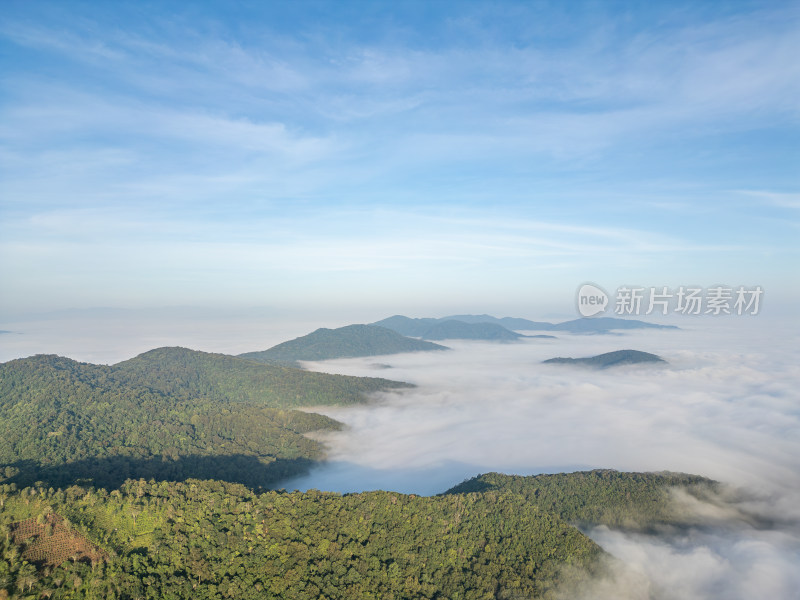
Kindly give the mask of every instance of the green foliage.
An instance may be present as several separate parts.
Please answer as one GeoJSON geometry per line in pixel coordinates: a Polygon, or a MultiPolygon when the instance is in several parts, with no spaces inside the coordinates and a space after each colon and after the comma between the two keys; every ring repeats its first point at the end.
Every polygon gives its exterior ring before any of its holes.
{"type": "Polygon", "coordinates": [[[372,325],[351,325],[335,329],[321,328],[305,336],[279,344],[265,351],[244,353],[240,357],[266,363],[295,365],[297,361],[308,361],[338,358],[372,356],[421,351],[446,350],[446,347],[429,342],[407,338],[390,329],[372,325]]]}
{"type": "Polygon", "coordinates": [[[176,348],[158,349],[112,367],[80,363],[63,357],[41,355],[0,364],[0,477],[24,486],[39,481],[55,486],[66,486],[80,481],[111,488],[132,477],[179,480],[189,477],[215,478],[265,486],[307,470],[312,461],[322,457],[322,447],[304,434],[321,429],[337,429],[340,425],[328,417],[279,407],[364,402],[364,393],[404,385],[386,380],[337,376],[253,363],[243,359],[176,348]]]}
{"type": "Polygon", "coordinates": [[[457,494],[492,491],[519,494],[529,502],[545,510],[552,511],[568,522],[584,526],[601,524],[613,527],[633,529],[649,529],[662,525],[684,525],[684,515],[678,511],[669,494],[670,488],[680,488],[699,495],[716,486],[715,482],[699,476],[676,473],[627,473],[610,470],[595,470],[565,474],[554,474],[531,476],[518,476],[489,473],[468,480],[448,490],[445,494],[457,494]]]}
{"type": "MultiPolygon", "coordinates": [[[[591,568],[602,551],[588,538],[553,514],[528,503],[520,495],[492,493],[422,497],[383,492],[342,495],[314,491],[254,493],[241,486],[211,481],[188,481],[184,483],[148,482],[129,481],[113,494],[76,488],[51,493],[37,491],[38,511],[45,505],[105,549],[107,560],[91,569],[81,562],[66,562],[55,568],[22,573],[19,549],[6,543],[0,564],[9,573],[5,588],[11,590],[22,584],[38,597],[42,590],[53,589],[63,598],[104,597],[86,588],[87,580],[114,598],[351,598],[486,598],[537,597],[547,594],[558,581],[562,564],[591,568]]],[[[6,507],[0,515],[4,524],[30,491],[10,493],[0,489],[0,499],[6,507]]]]}
{"type": "Polygon", "coordinates": [[[573,583],[571,578],[601,570],[602,550],[570,523],[629,525],[625,515],[637,515],[642,528],[679,520],[669,503],[667,490],[676,487],[691,491],[714,483],[691,475],[594,471],[579,473],[522,477],[492,473],[472,479],[439,496],[425,498],[382,491],[343,495],[321,492],[255,492],[241,485],[213,481],[159,482],[133,479],[111,493],[74,486],[64,490],[29,488],[14,491],[10,485],[0,485],[0,594],[21,590],[38,598],[49,590],[57,598],[266,598],[307,599],[394,598],[467,599],[554,598],[560,585],[573,583]],[[102,550],[104,560],[92,564],[79,558],[37,570],[23,558],[28,548],[14,544],[11,533],[20,521],[52,519],[51,514],[58,514],[66,525],[102,550]]]}
{"type": "Polygon", "coordinates": [[[132,359],[110,367],[112,378],[121,383],[147,387],[176,399],[200,396],[226,402],[249,402],[265,406],[288,408],[309,406],[358,404],[365,402],[365,394],[390,389],[414,387],[410,384],[378,378],[357,377],[310,372],[290,367],[260,364],[240,357],[195,351],[183,348],[159,348],[142,354],[132,359]]]}

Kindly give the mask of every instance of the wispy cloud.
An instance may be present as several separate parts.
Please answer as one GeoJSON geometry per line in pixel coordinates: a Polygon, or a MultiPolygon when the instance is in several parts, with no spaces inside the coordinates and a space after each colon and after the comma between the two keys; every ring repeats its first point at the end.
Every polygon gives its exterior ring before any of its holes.
{"type": "Polygon", "coordinates": [[[765,204],[782,208],[796,209],[800,209],[800,193],[790,193],[770,191],[760,190],[738,190],[737,193],[760,201],[765,204]]]}
{"type": "Polygon", "coordinates": [[[798,86],[798,14],[789,8],[765,7],[710,15],[700,7],[658,8],[625,13],[587,4],[578,16],[557,6],[506,6],[500,13],[481,3],[440,11],[425,23],[378,15],[368,28],[357,19],[283,22],[268,18],[271,8],[247,9],[255,24],[237,28],[211,5],[197,14],[155,6],[159,20],[110,11],[14,10],[0,27],[0,42],[13,59],[0,77],[0,171],[6,250],[16,253],[18,235],[58,255],[56,222],[72,220],[74,244],[79,230],[87,236],[79,253],[92,253],[115,232],[122,237],[103,254],[125,257],[127,244],[142,247],[172,230],[174,243],[209,244],[197,257],[213,255],[224,242],[266,256],[284,242],[285,264],[317,272],[328,268],[339,271],[426,268],[431,279],[442,264],[487,265],[509,272],[526,260],[540,270],[583,263],[586,271],[603,261],[621,271],[679,254],[695,265],[715,263],[720,270],[729,256],[764,251],[779,252],[789,238],[778,212],[794,203],[795,179],[772,133],[796,129],[798,86]],[[734,189],[764,190],[758,216],[734,189]],[[664,210],[664,206],[698,206],[697,211],[664,210]],[[342,226],[341,214],[360,226],[342,226]]]}

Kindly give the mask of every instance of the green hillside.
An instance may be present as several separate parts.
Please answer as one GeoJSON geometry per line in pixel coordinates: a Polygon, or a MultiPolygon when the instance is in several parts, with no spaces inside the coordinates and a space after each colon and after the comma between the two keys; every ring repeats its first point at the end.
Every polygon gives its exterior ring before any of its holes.
{"type": "Polygon", "coordinates": [[[602,549],[569,523],[624,525],[619,515],[640,514],[642,526],[674,521],[666,490],[676,486],[691,491],[714,484],[699,477],[675,474],[595,472],[526,477],[487,474],[469,481],[438,497],[420,497],[383,491],[342,495],[317,491],[256,493],[240,485],[191,480],[182,483],[130,481],[112,493],[78,487],[56,490],[0,486],[0,595],[22,590],[28,597],[136,599],[275,598],[291,600],[373,598],[467,599],[558,598],[558,586],[574,584],[581,574],[601,572],[602,549]],[[73,545],[77,560],[64,560],[64,543],[73,545]],[[31,543],[21,543],[23,530],[39,534],[31,543]]]}
{"type": "Polygon", "coordinates": [[[549,474],[533,476],[520,476],[491,473],[478,476],[451,488],[444,494],[455,494],[481,492],[512,493],[521,495],[529,502],[554,513],[568,522],[585,526],[601,524],[616,528],[649,529],[665,524],[674,525],[694,522],[691,516],[677,510],[668,493],[671,488],[681,488],[698,497],[704,497],[716,488],[716,483],[703,477],[678,473],[628,473],[611,470],[594,470],[565,474],[549,474]]]}
{"type": "Polygon", "coordinates": [[[214,478],[245,483],[252,486],[266,486],[305,471],[313,461],[322,457],[322,446],[304,435],[314,430],[339,428],[338,423],[324,416],[282,408],[309,405],[355,403],[365,401],[364,393],[406,385],[386,380],[337,376],[257,364],[242,359],[175,348],[158,349],[111,367],[84,363],[57,356],[41,355],[0,364],[0,471],[9,473],[11,482],[25,486],[40,481],[57,487],[81,481],[112,488],[131,477],[181,480],[190,477],[214,478]]]}
{"type": "Polygon", "coordinates": [[[406,337],[390,329],[373,325],[350,325],[336,329],[321,328],[307,335],[277,345],[265,351],[243,353],[239,357],[265,363],[293,365],[300,361],[310,361],[340,358],[361,357],[423,351],[446,350],[445,346],[406,337]]]}
{"type": "Polygon", "coordinates": [[[546,364],[562,364],[575,365],[596,368],[606,368],[625,365],[648,363],[661,363],[666,364],[666,361],[654,354],[635,350],[620,350],[601,354],[592,357],[580,358],[566,358],[560,357],[549,359],[542,362],[546,364]]]}
{"type": "Polygon", "coordinates": [[[357,377],[311,372],[285,366],[267,365],[239,357],[172,347],[155,349],[109,368],[114,381],[148,387],[175,398],[202,396],[225,402],[248,402],[260,405],[284,408],[307,406],[354,404],[364,402],[366,393],[396,388],[409,388],[411,384],[378,378],[357,377]]]}

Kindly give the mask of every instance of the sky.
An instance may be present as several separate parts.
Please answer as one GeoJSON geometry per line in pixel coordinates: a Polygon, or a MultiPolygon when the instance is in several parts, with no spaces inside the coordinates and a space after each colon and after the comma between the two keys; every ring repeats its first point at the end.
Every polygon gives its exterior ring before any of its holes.
{"type": "Polygon", "coordinates": [[[199,2],[34,2],[5,0],[0,34],[0,321],[64,309],[190,307],[367,313],[374,319],[400,312],[416,316],[491,311],[535,318],[571,305],[577,286],[589,280],[611,290],[621,285],[762,285],[765,310],[790,313],[800,288],[796,274],[800,220],[800,6],[795,2],[199,2]]]}

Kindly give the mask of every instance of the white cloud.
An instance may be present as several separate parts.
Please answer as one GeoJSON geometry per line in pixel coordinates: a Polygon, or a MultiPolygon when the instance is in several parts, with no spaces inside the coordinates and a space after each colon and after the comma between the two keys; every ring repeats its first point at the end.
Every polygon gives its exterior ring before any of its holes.
{"type": "Polygon", "coordinates": [[[763,190],[736,190],[736,193],[758,200],[765,204],[781,208],[800,209],[800,193],[782,192],[763,190]]]}
{"type": "Polygon", "coordinates": [[[314,370],[395,378],[417,383],[419,388],[380,396],[372,406],[328,409],[324,412],[348,424],[347,430],[322,437],[330,447],[331,464],[286,485],[348,491],[379,488],[426,494],[439,493],[463,479],[487,471],[526,474],[612,467],[624,471],[682,471],[708,476],[746,490],[734,503],[709,505],[677,499],[700,520],[699,527],[662,536],[632,535],[600,528],[589,534],[619,560],[608,579],[594,580],[587,589],[570,591],[565,597],[585,599],[666,600],[693,598],[743,599],[762,596],[789,600],[797,590],[800,555],[800,420],[797,409],[800,374],[796,324],[755,319],[699,320],[686,318],[678,323],[684,330],[632,332],[619,336],[559,336],[559,340],[530,340],[517,344],[446,342],[454,351],[308,363],[314,370]],[[626,347],[657,353],[671,362],[667,367],[628,367],[598,371],[543,365],[541,360],[555,356],[587,356],[626,347]],[[740,516],[742,510],[773,522],[774,526],[755,525],[740,516]],[[393,368],[375,368],[376,362],[393,368]]]}

